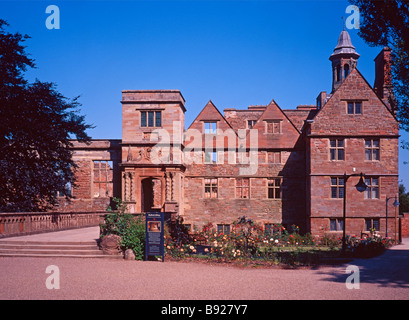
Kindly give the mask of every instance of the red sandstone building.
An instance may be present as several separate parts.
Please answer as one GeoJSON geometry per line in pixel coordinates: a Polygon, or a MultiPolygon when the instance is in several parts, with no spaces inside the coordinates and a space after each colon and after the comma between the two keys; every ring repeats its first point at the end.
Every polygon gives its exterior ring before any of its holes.
{"type": "MultiPolygon", "coordinates": [[[[331,93],[320,92],[315,106],[299,106],[293,110],[283,110],[273,99],[268,105],[252,106],[245,110],[225,109],[222,113],[210,100],[189,127],[185,129],[185,101],[179,90],[127,90],[122,92],[122,140],[93,140],[88,146],[74,141],[74,156],[79,166],[76,185],[71,192],[75,199],[70,202],[61,202],[60,209],[65,211],[84,210],[88,211],[105,210],[112,197],[120,197],[127,203],[131,212],[164,211],[179,214],[190,227],[199,229],[210,221],[221,231],[228,232],[231,223],[244,215],[268,228],[275,223],[300,226],[301,230],[317,235],[342,232],[343,220],[343,196],[347,193],[347,234],[358,234],[373,228],[385,234],[385,200],[398,194],[398,164],[399,130],[391,97],[390,60],[390,49],[384,48],[375,59],[375,83],[373,88],[357,69],[358,54],[352,45],[348,32],[342,31],[335,49],[331,56],[333,80],[331,93]],[[368,188],[362,193],[355,190],[359,176],[352,176],[345,187],[344,174],[358,174],[362,172],[364,176],[368,188]]],[[[392,200],[388,229],[392,235],[394,231],[392,200]]]]}

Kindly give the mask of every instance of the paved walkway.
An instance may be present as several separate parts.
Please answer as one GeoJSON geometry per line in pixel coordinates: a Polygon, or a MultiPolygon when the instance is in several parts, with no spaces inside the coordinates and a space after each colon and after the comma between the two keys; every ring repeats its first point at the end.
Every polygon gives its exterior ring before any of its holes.
{"type": "Polygon", "coordinates": [[[91,227],[78,229],[74,229],[61,231],[44,233],[22,236],[5,238],[0,240],[1,241],[13,240],[26,241],[58,241],[65,242],[63,241],[74,242],[82,242],[91,241],[99,239],[99,226],[95,227],[91,227]]]}
{"type": "MultiPolygon", "coordinates": [[[[347,265],[293,270],[275,268],[267,269],[247,269],[201,263],[163,262],[153,262],[64,258],[0,258],[0,299],[90,299],[98,299],[177,300],[182,299],[197,300],[255,300],[312,299],[316,300],[335,299],[365,300],[384,299],[409,299],[409,239],[404,239],[404,243],[394,247],[382,255],[372,259],[356,259],[349,264],[359,267],[360,283],[359,289],[347,289],[346,280],[350,275],[346,273],[347,265]],[[46,283],[49,275],[46,270],[51,264],[59,268],[60,289],[47,289],[46,283]]],[[[54,240],[67,239],[70,234],[80,241],[95,239],[97,228],[88,228],[80,230],[64,231],[52,234],[43,234],[23,237],[54,240]]]]}

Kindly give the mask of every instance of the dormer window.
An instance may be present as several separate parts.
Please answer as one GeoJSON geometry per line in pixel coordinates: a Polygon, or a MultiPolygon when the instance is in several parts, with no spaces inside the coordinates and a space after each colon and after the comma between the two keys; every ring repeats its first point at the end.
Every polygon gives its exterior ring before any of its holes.
{"type": "Polygon", "coordinates": [[[257,121],[258,120],[247,120],[247,125],[248,129],[252,129],[255,124],[257,121]]]}
{"type": "Polygon", "coordinates": [[[205,134],[216,134],[217,126],[217,122],[213,121],[206,121],[205,123],[204,121],[205,130],[205,134]]]}
{"type": "Polygon", "coordinates": [[[358,101],[354,102],[353,101],[349,101],[348,103],[347,101],[347,113],[351,115],[354,114],[362,114],[362,102],[358,101]]]}
{"type": "Polygon", "coordinates": [[[281,132],[281,121],[279,120],[268,120],[270,121],[266,121],[266,132],[269,133],[276,134],[280,134],[281,132]]]}

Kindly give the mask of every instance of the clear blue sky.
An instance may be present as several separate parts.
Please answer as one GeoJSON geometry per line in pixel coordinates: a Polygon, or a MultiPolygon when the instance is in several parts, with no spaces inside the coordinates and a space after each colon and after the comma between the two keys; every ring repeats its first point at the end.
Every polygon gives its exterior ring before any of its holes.
{"type": "MultiPolygon", "coordinates": [[[[331,91],[331,65],[328,59],[334,48],[342,28],[342,16],[347,17],[346,8],[349,2],[324,0],[318,1],[227,1],[50,1],[8,1],[0,0],[0,17],[10,23],[9,31],[28,34],[32,37],[26,42],[27,50],[36,61],[37,68],[27,73],[28,79],[55,82],[59,91],[69,98],[81,95],[82,111],[88,122],[97,126],[88,133],[94,138],[121,138],[121,89],[179,89],[186,100],[186,126],[190,124],[210,98],[220,110],[227,108],[246,108],[252,104],[266,104],[273,99],[284,109],[291,109],[300,104],[314,104],[319,91],[331,91]],[[48,5],[57,5],[60,10],[60,30],[50,30],[46,28],[45,21],[49,15],[45,11],[48,5]]],[[[356,29],[349,30],[354,45],[361,56],[358,62],[358,68],[371,85],[374,81],[374,59],[381,49],[370,47],[359,38],[356,29]]],[[[403,161],[409,161],[409,151],[400,149],[400,176],[409,191],[409,165],[404,165],[403,161]]],[[[405,139],[409,141],[408,133],[401,133],[405,139]]]]}

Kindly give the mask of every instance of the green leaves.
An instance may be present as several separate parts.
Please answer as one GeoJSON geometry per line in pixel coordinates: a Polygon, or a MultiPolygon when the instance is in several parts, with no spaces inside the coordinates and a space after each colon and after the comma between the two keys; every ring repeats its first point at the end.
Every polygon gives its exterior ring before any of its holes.
{"type": "Polygon", "coordinates": [[[68,199],[72,196],[67,186],[75,185],[74,172],[77,166],[73,160],[70,140],[72,136],[82,141],[90,140],[85,130],[93,127],[85,123],[84,116],[79,114],[79,103],[77,98],[70,100],[56,90],[56,85],[52,83],[36,81],[30,84],[24,78],[24,73],[29,67],[34,68],[34,60],[29,58],[22,43],[30,37],[17,33],[13,34],[7,33],[4,29],[7,24],[4,20],[0,20],[0,116],[2,120],[0,128],[0,211],[6,212],[27,211],[44,211],[52,208],[58,201],[58,193],[68,199]]]}

